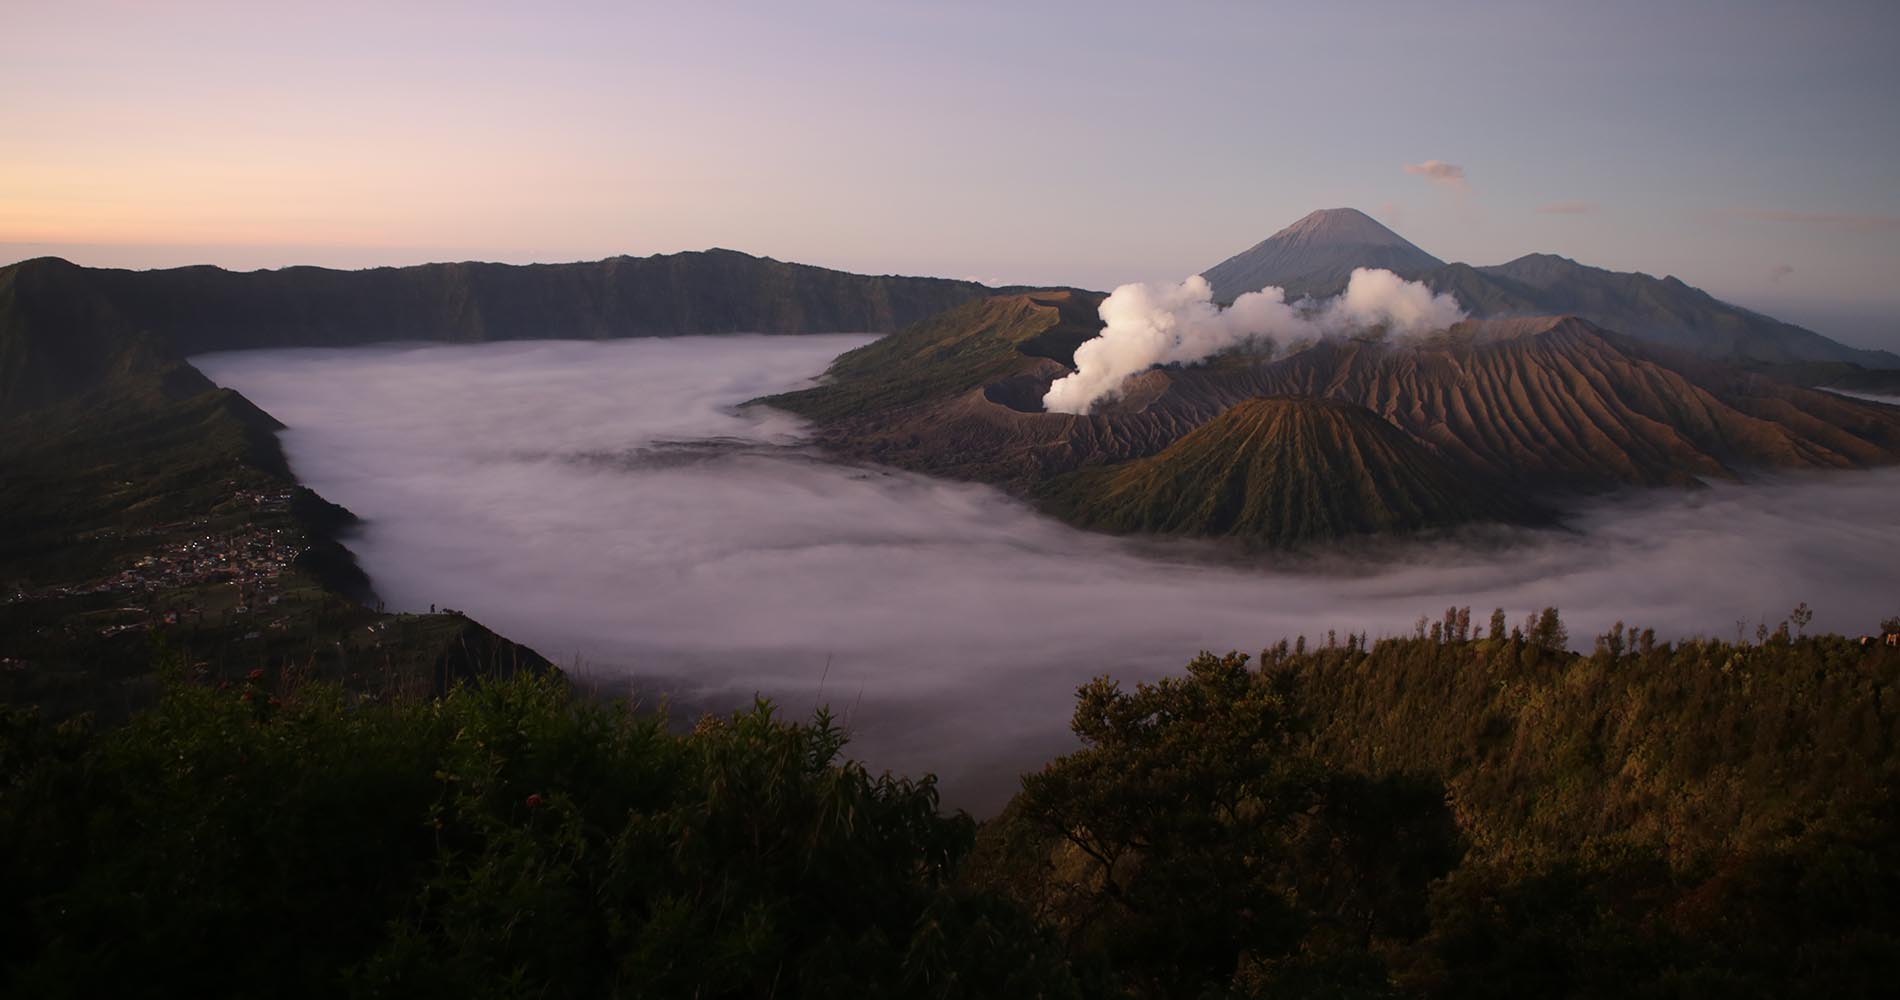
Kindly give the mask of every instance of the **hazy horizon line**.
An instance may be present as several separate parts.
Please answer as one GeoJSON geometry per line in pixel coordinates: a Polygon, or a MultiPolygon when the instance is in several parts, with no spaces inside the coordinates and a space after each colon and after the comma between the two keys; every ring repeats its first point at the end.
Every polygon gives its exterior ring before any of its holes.
{"type": "MultiPolygon", "coordinates": [[[[762,259],[863,275],[932,278],[974,282],[991,287],[1061,287],[1103,292],[1113,289],[1073,280],[1042,280],[877,267],[854,261],[822,262],[721,245],[635,253],[624,251],[576,257],[545,250],[506,250],[461,257],[466,252],[420,245],[221,243],[79,243],[0,240],[0,268],[50,256],[84,267],[115,270],[156,271],[208,266],[235,273],[271,272],[299,268],[355,271],[457,264],[489,264],[511,266],[550,266],[596,263],[621,257],[639,259],[724,250],[762,259]],[[304,251],[301,256],[253,267],[215,260],[218,251],[304,251]],[[116,251],[158,250],[161,257],[138,262],[109,259],[116,251]],[[162,261],[163,252],[206,251],[212,259],[181,257],[174,262],[162,261]],[[322,258],[338,251],[349,252],[357,261],[322,258]],[[385,255],[383,260],[363,260],[364,253],[385,255]]],[[[1900,316],[1893,303],[1874,299],[1822,296],[1741,294],[1709,285],[1694,285],[1721,301],[1809,329],[1853,348],[1900,352],[1900,316]]],[[[1561,256],[1595,268],[1600,266],[1555,250],[1528,250],[1500,263],[1539,253],[1561,256]]],[[[1152,275],[1134,280],[1177,280],[1187,275],[1152,275]]],[[[1494,266],[1447,259],[1473,267],[1494,266]]],[[[1649,273],[1605,268],[1618,273],[1649,273]]]]}

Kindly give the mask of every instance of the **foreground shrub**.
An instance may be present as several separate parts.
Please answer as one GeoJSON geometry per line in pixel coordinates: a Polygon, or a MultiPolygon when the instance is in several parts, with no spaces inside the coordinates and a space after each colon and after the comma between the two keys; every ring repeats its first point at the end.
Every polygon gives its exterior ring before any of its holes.
{"type": "Polygon", "coordinates": [[[1076,959],[1107,964],[1133,996],[1186,998],[1213,995],[1383,995],[1389,977],[1381,956],[1393,939],[1409,939],[1424,930],[1428,886],[1457,863],[1462,846],[1441,786],[1430,779],[1398,774],[1373,777],[1326,769],[1301,749],[1298,713],[1274,679],[1248,668],[1245,655],[1200,656],[1183,676],[1125,691],[1106,678],[1082,687],[1072,725],[1085,747],[1024,778],[1023,791],[988,832],[973,880],[1008,893],[1061,931],[1076,959]]]}
{"type": "Polygon", "coordinates": [[[257,680],[235,691],[171,684],[159,707],[110,732],[47,728],[14,711],[0,727],[0,994],[30,996],[174,995],[603,996],[1063,995],[1074,991],[1058,958],[1013,906],[950,888],[949,874],[970,845],[974,826],[965,815],[941,816],[933,783],[874,776],[839,758],[845,739],[822,712],[812,724],[786,724],[765,704],[677,736],[656,720],[574,698],[558,679],[526,678],[461,689],[441,701],[363,705],[334,690],[309,688],[278,704],[257,680]]]}

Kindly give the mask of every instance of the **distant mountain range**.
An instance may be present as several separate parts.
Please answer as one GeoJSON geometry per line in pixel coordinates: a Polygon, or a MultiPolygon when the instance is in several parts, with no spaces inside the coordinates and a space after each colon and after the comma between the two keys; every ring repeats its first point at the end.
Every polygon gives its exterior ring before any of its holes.
{"type": "Polygon", "coordinates": [[[720,250],[562,265],[445,264],[352,271],[300,268],[242,273],[202,267],[146,272],[91,269],[48,257],[0,268],[0,427],[24,439],[94,440],[104,433],[82,415],[135,398],[152,414],[216,390],[184,358],[218,348],[351,345],[388,340],[480,340],[899,330],[838,359],[821,385],[769,400],[814,419],[821,442],[844,454],[1005,487],[1076,523],[1102,529],[1227,535],[1266,545],[1297,544],[1342,534],[1439,528],[1478,519],[1542,521],[1560,494],[1743,477],[1756,469],[1843,469],[1900,462],[1900,409],[1806,389],[1723,362],[1813,356],[1775,369],[1834,380],[1881,375],[1859,365],[1873,355],[1721,303],[1677,281],[1601,271],[1541,255],[1486,269],[1441,262],[1357,211],[1315,213],[1208,273],[1223,297],[1265,283],[1316,296],[1337,290],[1355,266],[1384,266],[1454,293],[1478,319],[1420,341],[1325,340],[1278,359],[1235,352],[1197,366],[1155,368],[1133,378],[1115,400],[1083,416],[1043,412],[1042,395],[1071,368],[1076,347],[1099,333],[1101,294],[1072,289],[1008,292],[948,279],[856,275],[720,250]]]}
{"type": "Polygon", "coordinates": [[[0,268],[0,414],[52,403],[125,370],[154,368],[205,351],[264,347],[337,346],[396,340],[480,341],[510,339],[601,338],[728,333],[887,332],[993,291],[975,282],[930,278],[861,275],[718,250],[549,265],[458,263],[348,271],[306,267],[236,273],[209,266],[146,271],[84,268],[56,258],[38,258],[0,268]]]}
{"type": "Polygon", "coordinates": [[[1240,295],[1272,284],[1286,289],[1290,297],[1337,295],[1355,267],[1383,268],[1453,295],[1474,318],[1572,314],[1622,334],[1711,358],[1771,363],[1840,362],[1875,369],[1900,369],[1900,355],[1846,346],[1817,333],[1722,301],[1673,277],[1609,271],[1550,254],[1530,254],[1493,267],[1446,263],[1417,247],[1357,209],[1319,210],[1204,272],[1218,302],[1231,302],[1240,295]]]}

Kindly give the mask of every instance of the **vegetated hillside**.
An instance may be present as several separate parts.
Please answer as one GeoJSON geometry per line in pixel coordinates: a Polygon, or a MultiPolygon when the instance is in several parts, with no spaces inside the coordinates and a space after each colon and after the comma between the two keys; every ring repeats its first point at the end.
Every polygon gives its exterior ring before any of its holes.
{"type": "Polygon", "coordinates": [[[1153,457],[1113,465],[1089,467],[1056,479],[1037,490],[1043,508],[1080,526],[1111,531],[1234,537],[1273,547],[1361,534],[1417,532],[1475,521],[1521,521],[1539,518],[1537,509],[1442,460],[1417,440],[1365,408],[1352,403],[1312,397],[1269,397],[1240,402],[1153,457]]]}
{"type": "Polygon", "coordinates": [[[122,727],[61,726],[0,706],[0,968],[0,994],[84,997],[136,985],[152,995],[280,996],[521,996],[1326,997],[1883,996],[1900,970],[1900,722],[1884,709],[1900,679],[1900,646],[1800,634],[1803,609],[1755,642],[1667,641],[1619,626],[1577,656],[1553,608],[1515,629],[1474,627],[1465,608],[1405,639],[1278,643],[1260,657],[1199,655],[1181,675],[1127,688],[1104,676],[1079,689],[1072,724],[1081,746],[1029,774],[1004,814],[982,825],[939,813],[932,781],[873,776],[843,757],[844,735],[822,711],[809,725],[783,722],[765,705],[683,730],[579,696],[554,675],[481,680],[435,696],[358,697],[290,673],[193,682],[183,658],[166,659],[162,698],[122,727]]]}
{"type": "Polygon", "coordinates": [[[820,420],[846,419],[859,414],[900,410],[968,392],[1019,372],[1026,364],[1039,371],[1038,360],[1059,366],[1069,364],[1077,345],[1099,333],[1099,295],[1069,289],[991,296],[949,310],[908,327],[893,335],[839,356],[831,364],[821,385],[770,397],[770,404],[820,420]]]}
{"type": "Polygon", "coordinates": [[[184,363],[170,346],[146,334],[108,299],[95,293],[85,271],[61,261],[30,261],[0,269],[0,416],[65,401],[113,379],[144,375],[164,376],[157,388],[175,394],[187,394],[211,387],[208,380],[184,363]]]}
{"type": "Polygon", "coordinates": [[[359,691],[442,690],[459,677],[550,668],[544,659],[459,615],[385,615],[363,606],[370,585],[337,538],[354,517],[295,483],[278,444],[278,422],[233,391],[216,388],[186,364],[117,376],[71,399],[0,420],[0,702],[38,705],[56,718],[84,712],[117,719],[156,695],[150,668],[155,640],[187,654],[196,677],[232,680],[256,670],[335,679],[359,691]]]}
{"type": "MultiPolygon", "coordinates": [[[[1081,314],[1100,299],[1072,293],[1060,308],[1030,296],[997,297],[912,328],[841,360],[818,387],[765,400],[818,419],[820,441],[839,452],[934,474],[994,482],[1027,495],[1077,469],[1153,456],[1238,403],[1261,396],[1302,396],[1345,401],[1373,411],[1459,472],[1532,496],[1633,486],[1694,485],[1705,477],[1736,478],[1760,469],[1847,469],[1900,462],[1900,409],[1798,387],[1620,337],[1574,317],[1466,322],[1437,337],[1407,341],[1327,340],[1277,358],[1236,353],[1190,367],[1154,369],[1131,380],[1119,398],[1084,415],[1045,413],[1040,399],[1072,358],[1047,347],[1072,345],[1090,328],[1081,314]]],[[[1070,506],[1067,515],[1088,521],[1085,512],[1070,506]]]]}
{"type": "Polygon", "coordinates": [[[1332,294],[1343,288],[1355,268],[1383,268],[1408,278],[1445,266],[1443,261],[1425,252],[1355,208],[1317,210],[1239,254],[1203,271],[1217,302],[1230,303],[1240,295],[1270,286],[1283,287],[1289,298],[1332,294]]]}
{"type": "Polygon", "coordinates": [[[1342,292],[1354,267],[1384,268],[1452,294],[1476,318],[1501,318],[1571,314],[1630,337],[1706,357],[1744,363],[1840,362],[1871,369],[1900,369],[1900,355],[1841,344],[1812,331],[1722,301],[1677,279],[1591,267],[1557,255],[1536,252],[1499,265],[1445,264],[1354,209],[1332,209],[1313,213],[1269,239],[1205,272],[1219,302],[1231,302],[1241,294],[1274,284],[1287,290],[1289,297],[1326,297],[1342,292]]]}
{"type": "Polygon", "coordinates": [[[977,283],[933,278],[858,275],[721,250],[637,258],[621,257],[587,263],[536,265],[461,263],[345,271],[301,266],[272,271],[232,272],[210,266],[140,271],[83,268],[49,257],[0,268],[0,413],[30,408],[90,385],[122,368],[206,351],[262,347],[350,345],[389,340],[476,341],[533,338],[603,338],[739,332],[783,333],[892,331],[990,291],[977,283]]]}
{"type": "Polygon", "coordinates": [[[1420,619],[1413,636],[1368,644],[1364,636],[1337,638],[1299,655],[1283,643],[1262,653],[1261,670],[1279,675],[1311,713],[1307,738],[1334,764],[1376,772],[1419,768],[1444,776],[1460,824],[1488,857],[1522,859],[1571,853],[1603,840],[1649,845],[1682,862],[1768,847],[1850,803],[1869,803],[1892,793],[1900,758],[1900,716],[1885,708],[1900,681],[1900,649],[1884,638],[1900,631],[1900,618],[1868,624],[1871,636],[1802,636],[1810,611],[1804,604],[1776,626],[1763,622],[1732,640],[1658,638],[1654,631],[1620,622],[1593,641],[1569,635],[1554,611],[1513,624],[1499,611],[1474,622],[1469,608],[1450,608],[1437,620],[1420,619]]]}
{"type": "Polygon", "coordinates": [[[1550,608],[1519,629],[1471,627],[1469,609],[1454,609],[1415,638],[1271,647],[1254,670],[1243,655],[1200,656],[1183,675],[1127,689],[1104,677],[1081,689],[1072,725],[1084,746],[1025,777],[1021,794],[984,830],[965,877],[1036,912],[1078,959],[1104,962],[1131,996],[1499,997],[1881,995],[1900,968],[1900,828],[1900,721],[1883,709],[1900,679],[1900,648],[1836,636],[1803,638],[1786,623],[1757,642],[1664,642],[1618,625],[1585,657],[1566,651],[1562,619],[1550,608]]]}
{"type": "Polygon", "coordinates": [[[579,697],[555,677],[522,677],[460,688],[439,698],[356,699],[335,687],[283,678],[244,679],[227,689],[181,681],[173,661],[161,703],[115,730],[51,726],[0,705],[0,993],[8,996],[381,997],[1081,997],[1061,952],[1026,916],[1000,899],[956,890],[950,880],[972,839],[969,818],[939,815],[933,783],[873,775],[839,757],[844,734],[824,717],[804,726],[777,721],[768,705],[675,734],[662,719],[579,697]]]}
{"type": "Polygon", "coordinates": [[[0,695],[66,712],[96,709],[119,714],[150,696],[146,643],[159,630],[190,647],[199,668],[217,677],[297,666],[368,689],[404,683],[440,687],[470,672],[547,668],[547,662],[458,615],[384,616],[359,606],[368,584],[332,536],[348,516],[297,486],[276,446],[277,423],[235,393],[217,389],[183,358],[193,352],[230,348],[345,345],[395,339],[591,338],[737,332],[800,333],[894,329],[990,291],[972,282],[850,274],[719,250],[568,265],[447,264],[351,271],[304,268],[238,273],[205,266],[152,272],[90,269],[48,257],[0,268],[0,579],[0,695]]]}

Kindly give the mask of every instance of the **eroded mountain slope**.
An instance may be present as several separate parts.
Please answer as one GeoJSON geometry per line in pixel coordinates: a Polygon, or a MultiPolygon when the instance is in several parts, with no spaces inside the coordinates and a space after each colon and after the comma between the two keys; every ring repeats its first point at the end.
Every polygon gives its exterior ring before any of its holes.
{"type": "Polygon", "coordinates": [[[1573,317],[1468,322],[1432,339],[1403,342],[1328,340],[1278,359],[1232,355],[1187,368],[1154,369],[1129,381],[1121,397],[1083,416],[1042,412],[1041,395],[1069,369],[1056,346],[1078,343],[1093,296],[997,296],[931,320],[839,360],[822,386],[769,401],[818,419],[823,442],[846,453],[927,472],[1000,483],[1020,490],[1081,467],[1152,456],[1237,403],[1260,396],[1314,396],[1363,405],[1455,465],[1531,493],[1692,484],[1705,477],[1735,478],[1757,469],[1842,469],[1900,462],[1900,410],[1789,385],[1632,341],[1573,317]]]}
{"type": "Polygon", "coordinates": [[[1285,546],[1358,534],[1411,533],[1476,521],[1525,521],[1542,519],[1544,512],[1445,461],[1420,442],[1363,407],[1340,400],[1311,397],[1263,397],[1238,403],[1152,457],[1088,468],[1054,479],[1037,491],[1044,509],[1081,526],[1111,531],[1232,537],[1270,546],[1285,546]]]}

